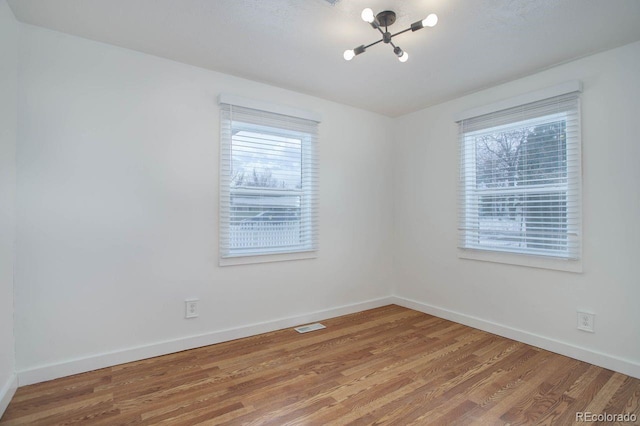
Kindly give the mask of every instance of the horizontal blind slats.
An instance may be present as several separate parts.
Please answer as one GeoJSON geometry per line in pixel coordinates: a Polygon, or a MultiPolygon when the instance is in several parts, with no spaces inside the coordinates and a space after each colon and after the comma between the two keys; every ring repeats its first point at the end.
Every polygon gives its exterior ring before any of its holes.
{"type": "Polygon", "coordinates": [[[458,217],[459,247],[464,248],[549,256],[570,259],[578,259],[581,249],[580,232],[581,226],[580,165],[580,113],[578,93],[571,93],[459,121],[459,153],[460,165],[458,189],[458,217]]]}
{"type": "Polygon", "coordinates": [[[229,257],[312,251],[317,250],[318,230],[318,158],[317,153],[318,123],[301,118],[222,103],[221,107],[220,204],[220,251],[222,257],[229,257]]]}

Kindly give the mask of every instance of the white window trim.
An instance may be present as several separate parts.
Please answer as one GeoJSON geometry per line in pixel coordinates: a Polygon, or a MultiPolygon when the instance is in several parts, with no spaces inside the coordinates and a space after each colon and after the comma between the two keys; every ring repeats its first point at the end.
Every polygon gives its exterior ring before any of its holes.
{"type": "MultiPolygon", "coordinates": [[[[224,256],[220,253],[218,257],[219,262],[219,266],[226,266],[256,264],[274,262],[300,260],[318,258],[318,248],[302,248],[304,249],[294,250],[287,252],[251,254],[236,254],[224,256]]],[[[320,114],[310,111],[293,107],[245,98],[239,96],[227,94],[220,94],[218,98],[218,103],[231,105],[304,119],[320,123],[322,118],[320,114]]],[[[220,188],[220,198],[231,195],[231,188],[220,188]]],[[[218,229],[221,230],[221,218],[218,214],[218,229]]]]}
{"type": "Polygon", "coordinates": [[[582,92],[582,82],[577,80],[563,83],[547,88],[531,92],[482,106],[465,110],[453,116],[454,121],[457,122],[471,118],[492,113],[526,104],[535,102],[554,97],[575,92],[582,92]]]}
{"type": "Polygon", "coordinates": [[[316,112],[284,105],[247,98],[231,94],[221,93],[218,98],[218,104],[227,104],[279,114],[314,121],[320,123],[322,120],[322,115],[316,112]]]}
{"type": "Polygon", "coordinates": [[[300,252],[254,255],[219,258],[219,266],[226,266],[243,265],[276,262],[301,260],[318,258],[317,251],[300,251],[300,252]]]}
{"type": "MultiPolygon", "coordinates": [[[[551,256],[543,256],[469,248],[457,248],[458,259],[472,260],[552,270],[577,273],[583,273],[583,244],[581,244],[579,258],[573,259],[555,258],[551,256]]],[[[575,92],[583,92],[582,81],[570,81],[555,86],[517,96],[487,105],[465,110],[453,116],[455,122],[483,115],[558,96],[575,92]]],[[[582,166],[578,163],[578,190],[582,192],[582,166]]],[[[465,157],[471,154],[475,154],[473,144],[465,144],[465,157]]],[[[575,231],[584,239],[582,220],[575,231]]],[[[582,142],[580,141],[576,147],[578,151],[578,158],[581,159],[582,142]]],[[[470,205],[465,202],[465,206],[470,205]]]]}
{"type": "Polygon", "coordinates": [[[522,254],[482,250],[458,248],[458,257],[461,259],[481,261],[529,267],[562,271],[566,272],[583,273],[583,268],[582,257],[577,260],[558,259],[550,257],[527,254],[522,254]]]}

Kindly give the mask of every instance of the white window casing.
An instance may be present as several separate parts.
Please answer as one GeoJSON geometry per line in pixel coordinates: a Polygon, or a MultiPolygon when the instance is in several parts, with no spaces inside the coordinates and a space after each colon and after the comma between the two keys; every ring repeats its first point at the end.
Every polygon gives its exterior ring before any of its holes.
{"type": "Polygon", "coordinates": [[[581,183],[580,82],[569,82],[558,86],[464,112],[455,117],[459,128],[459,157],[460,163],[458,209],[459,257],[578,272],[581,271],[582,223],[581,206],[581,183]]]}
{"type": "Polygon", "coordinates": [[[230,95],[220,95],[221,142],[220,147],[220,205],[219,228],[220,265],[244,264],[315,257],[318,249],[318,161],[317,144],[319,116],[312,112],[250,100],[230,95]]]}

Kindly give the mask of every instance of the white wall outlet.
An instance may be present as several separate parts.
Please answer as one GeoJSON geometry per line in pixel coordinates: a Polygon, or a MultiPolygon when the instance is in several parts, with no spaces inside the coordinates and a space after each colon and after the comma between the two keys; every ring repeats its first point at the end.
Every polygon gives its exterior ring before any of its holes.
{"type": "Polygon", "coordinates": [[[589,332],[594,333],[594,326],[595,314],[577,311],[577,329],[589,332]]]}
{"type": "Polygon", "coordinates": [[[185,302],[185,318],[189,319],[190,318],[194,318],[198,317],[198,300],[200,299],[186,299],[185,302]]]}

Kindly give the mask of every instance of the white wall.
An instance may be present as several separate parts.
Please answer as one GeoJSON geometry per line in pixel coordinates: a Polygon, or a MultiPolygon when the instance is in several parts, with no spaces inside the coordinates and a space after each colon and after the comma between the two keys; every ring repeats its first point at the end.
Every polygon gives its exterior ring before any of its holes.
{"type": "Polygon", "coordinates": [[[13,325],[13,301],[14,235],[15,182],[16,178],[15,156],[17,133],[17,50],[18,24],[5,0],[0,0],[0,417],[4,411],[16,388],[13,325]]]}
{"type": "Polygon", "coordinates": [[[16,296],[17,367],[23,384],[102,365],[156,353],[152,351],[131,351],[121,358],[116,353],[141,346],[160,344],[162,350],[177,350],[194,343],[204,344],[222,336],[238,336],[215,332],[286,318],[302,321],[321,310],[315,317],[354,310],[384,302],[388,296],[393,264],[388,251],[392,241],[392,160],[388,118],[290,91],[31,26],[21,24],[18,170],[16,296]],[[221,92],[312,110],[324,115],[320,130],[320,253],[317,259],[243,266],[218,267],[218,180],[219,120],[216,99],[221,92]],[[193,297],[200,298],[200,318],[185,321],[183,299],[193,297]],[[209,333],[215,335],[175,345],[163,342],[209,333]],[[342,311],[333,308],[357,304],[342,311]]]}
{"type": "Polygon", "coordinates": [[[395,120],[396,154],[394,160],[395,186],[395,293],[408,305],[476,326],[523,339],[640,377],[640,189],[640,143],[636,126],[640,117],[640,42],[576,61],[524,78],[410,114],[395,120]],[[457,145],[457,129],[452,117],[458,112],[574,79],[582,80],[584,84],[582,103],[583,159],[584,273],[579,274],[459,259],[457,255],[456,190],[458,168],[457,145]],[[579,308],[596,313],[595,335],[576,330],[576,312],[579,308]]]}
{"type": "MultiPolygon", "coordinates": [[[[638,193],[640,149],[634,127],[640,112],[640,44],[625,46],[393,120],[305,95],[30,26],[20,24],[17,170],[16,363],[23,384],[188,347],[386,303],[392,293],[398,302],[579,357],[638,376],[640,361],[640,298],[638,250],[640,206],[638,193]],[[584,180],[584,274],[577,274],[457,259],[456,248],[456,130],[453,113],[576,78],[584,81],[583,120],[584,180]],[[217,265],[218,109],[215,98],[222,92],[318,111],[325,117],[321,126],[321,251],[318,259],[222,268],[217,265]],[[577,308],[597,313],[595,335],[575,330],[577,308]],[[200,297],[200,318],[183,320],[183,299],[200,297]]],[[[11,108],[1,119],[16,120],[11,108]]]]}

